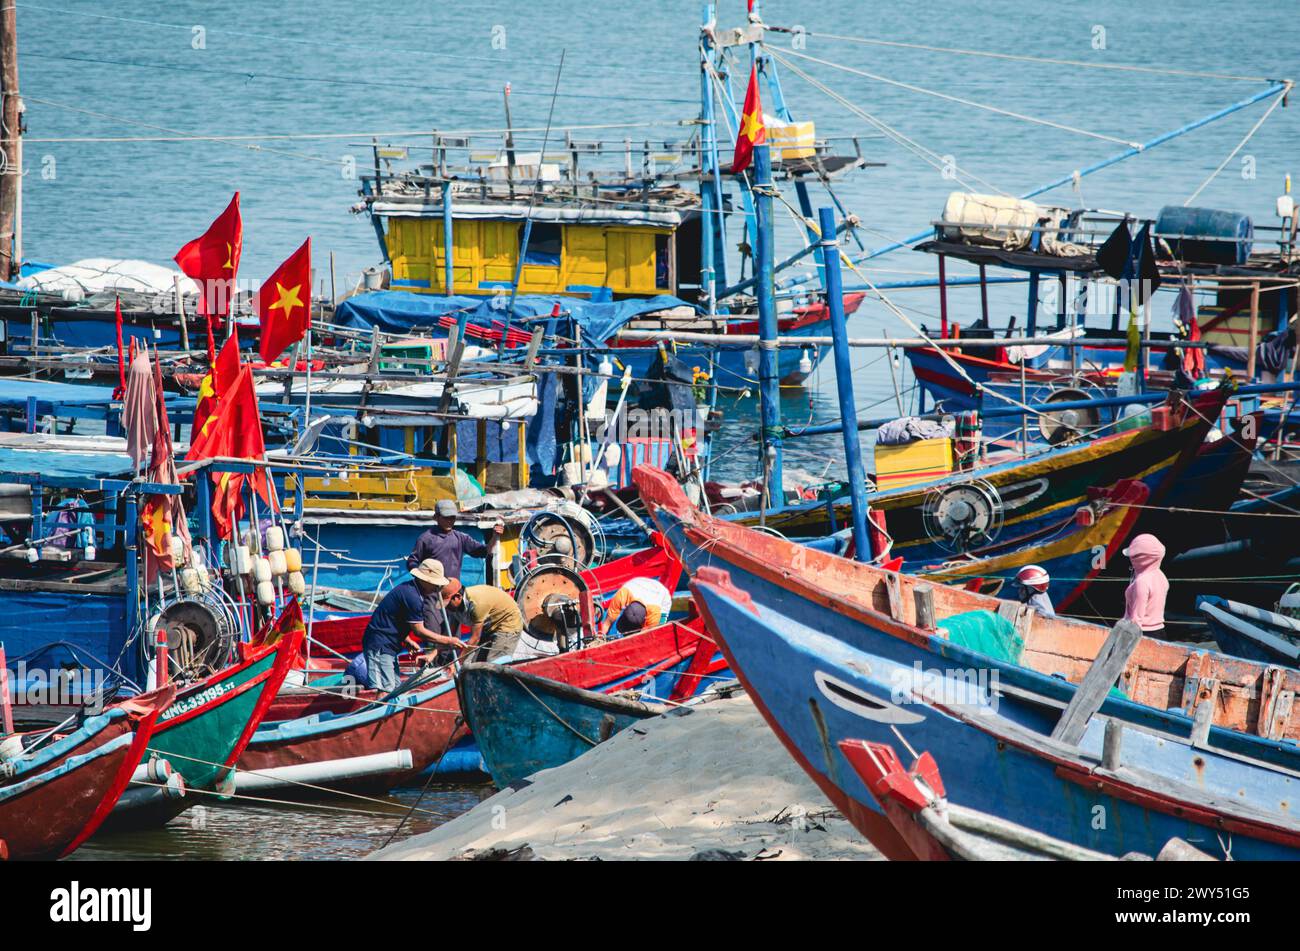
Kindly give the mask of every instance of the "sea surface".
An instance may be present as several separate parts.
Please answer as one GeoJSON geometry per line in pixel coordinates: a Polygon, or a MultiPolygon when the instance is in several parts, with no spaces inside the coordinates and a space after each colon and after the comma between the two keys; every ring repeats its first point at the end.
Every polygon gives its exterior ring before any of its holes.
{"type": "MultiPolygon", "coordinates": [[[[696,0],[598,4],[570,0],[362,5],[337,0],[127,2],[19,3],[21,85],[26,103],[24,253],[31,260],[60,263],[91,257],[138,258],[164,265],[240,191],[245,228],[242,277],[261,280],[310,234],[320,289],[333,253],[338,289],[353,287],[379,254],[370,222],[348,210],[358,199],[357,170],[370,167],[372,140],[409,145],[413,158],[428,160],[429,131],[470,132],[491,151],[504,124],[503,88],[508,81],[520,148],[540,148],[554,96],[550,148],[570,127],[581,141],[682,141],[699,109],[697,43],[701,6],[696,0]]],[[[835,183],[836,195],[863,222],[859,235],[868,250],[926,229],[962,179],[981,191],[1024,192],[1213,113],[1264,89],[1263,81],[1179,76],[1174,71],[1295,78],[1300,27],[1294,0],[1098,0],[1036,4],[1015,0],[928,4],[896,0],[768,0],[760,5],[766,22],[797,31],[774,41],[798,66],[855,107],[855,112],[797,75],[782,71],[782,89],[791,111],[848,150],[855,136],[867,160],[886,163],[835,183]],[[1108,70],[937,52],[919,46],[958,48],[1155,70],[1108,70]],[[881,78],[1058,124],[1059,129],[888,84],[881,78]]],[[[259,858],[354,856],[382,843],[394,821],[377,805],[374,817],[282,806],[209,807],[206,827],[183,819],[153,835],[91,845],[83,858],[153,855],[259,858]]],[[[1184,203],[1265,113],[1267,101],[1036,199],[1155,216],[1163,205],[1184,203]]],[[[1277,224],[1273,206],[1288,173],[1300,174],[1300,138],[1293,105],[1275,110],[1194,203],[1250,213],[1258,225],[1277,224]]],[[[714,476],[747,477],[757,473],[757,401],[732,392],[719,399],[728,421],[714,476]]],[[[866,417],[893,413],[897,400],[885,353],[853,351],[855,402],[866,417]]],[[[783,418],[803,423],[836,418],[834,369],[825,362],[806,388],[783,393],[783,418]]],[[[786,467],[815,477],[842,478],[844,452],[837,436],[786,443],[786,467]]],[[[872,282],[934,277],[933,258],[904,250],[869,262],[862,272],[872,282]]],[[[848,324],[854,336],[911,335],[911,330],[881,301],[868,300],[848,324]]],[[[938,293],[928,289],[891,292],[891,299],[912,321],[938,328],[938,293]]],[[[1025,313],[1024,287],[992,287],[989,299],[994,326],[1025,313]]],[[[437,790],[423,806],[448,817],[477,802],[476,790],[437,790]]],[[[782,209],[777,216],[778,259],[802,247],[798,225],[782,209]]],[[[979,313],[974,288],[951,291],[952,318],[965,324],[979,313]]],[[[741,24],[745,0],[722,3],[720,26],[741,24]]],[[[1157,329],[1167,325],[1172,298],[1162,294],[1154,308],[1157,329]]],[[[904,406],[912,405],[905,360],[898,380],[904,406]]],[[[440,818],[420,815],[407,828],[426,828],[440,818]]],[[[735,70],[738,97],[748,70],[743,62],[735,70]]],[[[975,273],[954,263],[950,277],[975,273]]]]}

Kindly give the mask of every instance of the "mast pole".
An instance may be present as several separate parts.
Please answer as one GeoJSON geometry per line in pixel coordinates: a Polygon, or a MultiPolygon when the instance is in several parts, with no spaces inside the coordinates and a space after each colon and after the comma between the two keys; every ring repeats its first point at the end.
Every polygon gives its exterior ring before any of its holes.
{"type": "Polygon", "coordinates": [[[754,185],[752,190],[756,215],[756,243],[754,261],[759,331],[759,374],[761,405],[761,464],[767,497],[764,508],[770,507],[774,498],[784,504],[783,468],[779,394],[779,376],[777,352],[778,324],[774,296],[772,182],[770,147],[765,143],[754,145],[753,154],[754,185]]]}
{"type": "Polygon", "coordinates": [[[22,154],[21,143],[23,106],[19,90],[18,52],[16,4],[9,3],[0,8],[0,130],[3,134],[0,168],[0,277],[10,281],[18,277],[21,263],[21,212],[22,154]]]}
{"type": "Polygon", "coordinates": [[[844,310],[839,245],[832,208],[822,206],[819,210],[822,252],[825,265],[825,286],[834,343],[833,347],[837,390],[851,504],[855,558],[859,562],[871,561],[872,553],[867,527],[866,479],[858,433],[858,423],[847,335],[846,317],[844,310]]]}

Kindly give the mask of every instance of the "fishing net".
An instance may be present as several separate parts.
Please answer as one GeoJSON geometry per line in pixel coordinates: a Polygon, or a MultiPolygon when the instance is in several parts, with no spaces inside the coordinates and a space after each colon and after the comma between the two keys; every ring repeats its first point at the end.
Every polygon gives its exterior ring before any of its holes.
{"type": "Polygon", "coordinates": [[[1024,645],[1023,639],[1017,632],[1011,622],[995,613],[987,610],[975,610],[951,616],[943,620],[943,627],[947,629],[949,641],[971,650],[1011,664],[1020,664],[1024,645]]]}

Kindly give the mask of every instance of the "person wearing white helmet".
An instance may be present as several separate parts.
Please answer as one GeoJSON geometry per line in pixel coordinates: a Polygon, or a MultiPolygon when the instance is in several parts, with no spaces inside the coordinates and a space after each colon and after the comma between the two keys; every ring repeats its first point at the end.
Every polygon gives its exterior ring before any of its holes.
{"type": "Polygon", "coordinates": [[[1056,613],[1048,592],[1051,579],[1047,571],[1038,565],[1029,565],[1020,569],[1016,578],[1019,588],[1020,602],[1029,604],[1040,614],[1047,617],[1055,617],[1056,613]]]}

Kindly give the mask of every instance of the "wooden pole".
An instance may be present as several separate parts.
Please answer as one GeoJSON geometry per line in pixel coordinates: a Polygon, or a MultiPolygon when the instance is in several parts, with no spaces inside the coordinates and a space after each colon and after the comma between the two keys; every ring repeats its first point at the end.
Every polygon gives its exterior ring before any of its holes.
{"type": "Polygon", "coordinates": [[[1256,350],[1258,338],[1258,326],[1260,289],[1257,281],[1252,286],[1251,290],[1249,344],[1246,375],[1249,382],[1254,382],[1256,373],[1256,350]]]}
{"type": "Polygon", "coordinates": [[[19,277],[20,255],[21,162],[22,106],[19,88],[17,25],[15,4],[9,3],[0,8],[0,115],[0,133],[4,137],[0,152],[3,156],[0,178],[0,277],[10,281],[19,277]]]}

